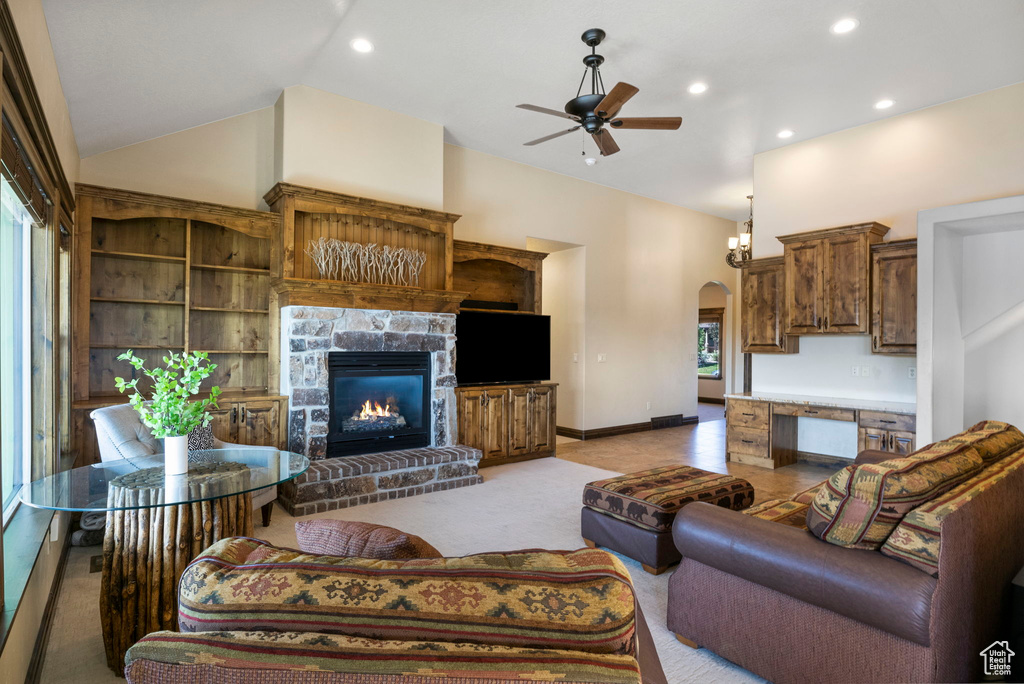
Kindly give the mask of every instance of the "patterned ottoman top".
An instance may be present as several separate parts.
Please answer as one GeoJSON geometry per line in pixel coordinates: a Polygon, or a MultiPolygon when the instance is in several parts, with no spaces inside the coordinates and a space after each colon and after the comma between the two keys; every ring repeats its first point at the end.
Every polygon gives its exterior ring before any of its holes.
{"type": "Polygon", "coordinates": [[[754,489],[749,482],[731,475],[714,473],[688,466],[667,466],[589,483],[584,487],[583,505],[641,527],[660,532],[669,531],[678,510],[688,503],[703,501],[735,510],[749,507],[754,502],[754,489]]]}

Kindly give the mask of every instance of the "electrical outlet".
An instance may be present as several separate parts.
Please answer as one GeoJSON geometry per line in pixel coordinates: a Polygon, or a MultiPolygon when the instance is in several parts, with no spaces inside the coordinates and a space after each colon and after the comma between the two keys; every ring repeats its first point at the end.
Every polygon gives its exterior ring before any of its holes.
{"type": "Polygon", "coordinates": [[[916,379],[917,375],[917,371],[916,366],[909,366],[907,370],[908,372],[908,378],[911,379],[916,379]]]}
{"type": "Polygon", "coordinates": [[[605,353],[601,353],[597,354],[597,361],[598,363],[602,363],[606,362],[607,356],[605,353]]]}
{"type": "Polygon", "coordinates": [[[861,377],[870,377],[872,373],[871,372],[871,367],[869,366],[863,366],[861,369],[861,377]]]}
{"type": "Polygon", "coordinates": [[[651,410],[652,405],[650,401],[647,401],[646,404],[646,410],[651,410]]]}
{"type": "Polygon", "coordinates": [[[572,358],[573,363],[578,363],[578,353],[573,353],[572,358]]]}
{"type": "Polygon", "coordinates": [[[860,367],[858,366],[852,366],[851,369],[851,376],[855,377],[859,377],[860,375],[860,367]]]}

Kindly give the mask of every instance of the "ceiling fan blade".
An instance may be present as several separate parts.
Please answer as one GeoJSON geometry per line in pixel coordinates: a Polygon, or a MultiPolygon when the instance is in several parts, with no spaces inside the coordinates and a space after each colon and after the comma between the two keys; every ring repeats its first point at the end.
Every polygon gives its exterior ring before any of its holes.
{"type": "Polygon", "coordinates": [[[619,151],[620,149],[612,137],[609,131],[604,128],[591,135],[601,152],[602,156],[609,156],[619,151]]]}
{"type": "Polygon", "coordinates": [[[572,132],[578,130],[582,126],[575,126],[575,127],[549,135],[524,143],[524,146],[531,146],[536,145],[572,132]]]}
{"type": "Polygon", "coordinates": [[[613,88],[601,101],[595,109],[598,115],[606,119],[614,117],[626,102],[639,92],[639,89],[627,83],[619,82],[613,88]]]}
{"type": "Polygon", "coordinates": [[[631,118],[622,118],[611,121],[610,125],[617,129],[644,129],[667,130],[677,130],[681,125],[682,117],[633,117],[631,118]]]}
{"type": "Polygon", "coordinates": [[[520,104],[515,107],[527,110],[556,116],[576,121],[580,119],[579,118],[564,112],[552,109],[529,104],[520,104]]]}

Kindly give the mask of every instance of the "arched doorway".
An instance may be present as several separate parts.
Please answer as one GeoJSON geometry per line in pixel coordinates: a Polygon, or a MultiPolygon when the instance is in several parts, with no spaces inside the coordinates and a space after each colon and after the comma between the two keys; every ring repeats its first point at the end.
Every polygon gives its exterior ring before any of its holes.
{"type": "Polygon", "coordinates": [[[727,376],[733,372],[728,355],[730,332],[726,327],[731,293],[725,285],[718,281],[709,281],[701,287],[698,294],[697,361],[698,407],[701,421],[724,418],[724,397],[727,391],[727,376]]]}

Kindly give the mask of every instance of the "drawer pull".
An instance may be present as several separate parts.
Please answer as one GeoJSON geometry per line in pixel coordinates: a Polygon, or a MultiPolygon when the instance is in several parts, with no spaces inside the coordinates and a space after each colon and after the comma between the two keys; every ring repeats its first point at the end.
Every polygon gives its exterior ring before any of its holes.
{"type": "Polygon", "coordinates": [[[743,439],[741,440],[743,443],[750,444],[754,444],[755,442],[751,440],[747,440],[743,439]]]}
{"type": "Polygon", "coordinates": [[[897,422],[898,421],[892,420],[881,419],[879,422],[887,424],[896,424],[897,422]]]}
{"type": "Polygon", "coordinates": [[[749,413],[745,412],[741,415],[753,417],[756,415],[753,413],[749,413]]]}
{"type": "Polygon", "coordinates": [[[819,412],[817,411],[810,410],[805,408],[804,413],[809,414],[816,414],[819,412]]]}

